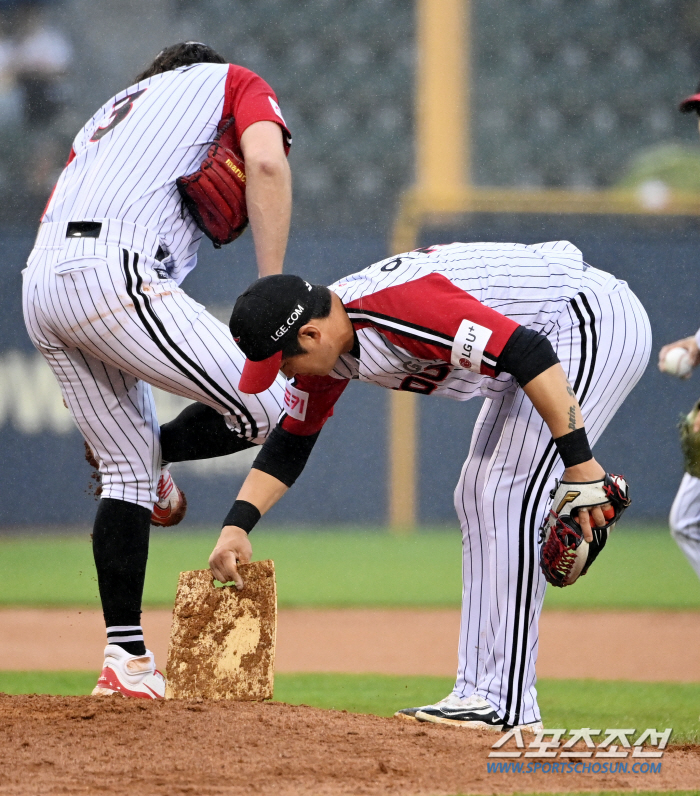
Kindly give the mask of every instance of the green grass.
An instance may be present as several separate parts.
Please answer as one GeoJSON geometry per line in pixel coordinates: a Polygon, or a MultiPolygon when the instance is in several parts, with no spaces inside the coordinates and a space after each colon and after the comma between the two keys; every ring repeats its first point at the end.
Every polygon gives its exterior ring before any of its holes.
{"type": "Polygon", "coordinates": [[[624,526],[614,532],[608,545],[589,572],[572,587],[560,589],[548,587],[544,608],[571,609],[590,609],[595,608],[700,610],[700,581],[666,528],[650,528],[636,529],[624,526]]]}
{"type": "Polygon", "coordinates": [[[0,692],[13,695],[24,694],[43,694],[73,696],[77,696],[89,694],[95,685],[98,672],[72,671],[0,671],[0,692]]]}
{"type": "MultiPolygon", "coordinates": [[[[459,533],[454,532],[417,535],[399,539],[384,533],[276,532],[260,532],[253,539],[255,559],[274,558],[276,567],[280,606],[354,606],[373,605],[418,606],[459,605],[461,560],[459,533]]],[[[84,537],[0,538],[0,605],[81,605],[98,607],[97,584],[88,534],[84,537]]],[[[173,606],[179,571],[205,568],[217,534],[190,534],[154,532],[152,536],[143,604],[153,606],[173,606]]]]}
{"type": "MultiPolygon", "coordinates": [[[[260,529],[253,534],[254,557],[275,559],[280,606],[396,606],[417,607],[458,606],[461,594],[461,548],[458,530],[425,532],[408,537],[396,537],[378,531],[307,532],[260,529]]],[[[588,574],[572,588],[548,590],[545,608],[700,609],[700,583],[666,530],[636,530],[622,527],[588,574]]],[[[0,605],[100,607],[89,535],[82,537],[0,537],[0,605]]],[[[153,532],[144,599],[146,606],[172,606],[179,571],[205,567],[217,533],[153,532]]]]}
{"type": "MultiPolygon", "coordinates": [[[[538,683],[539,701],[546,726],[567,728],[597,727],[674,728],[673,741],[700,741],[700,684],[650,683],[634,683],[617,681],[571,680],[543,680],[538,683]]],[[[402,707],[431,703],[449,693],[453,684],[452,679],[439,677],[408,677],[375,675],[310,674],[276,674],[275,699],[293,704],[308,704],[318,707],[389,716],[402,707]]]]}
{"type": "MultiPolygon", "coordinates": [[[[542,680],[538,685],[540,705],[546,726],[570,729],[584,727],[605,728],[620,727],[674,729],[672,742],[700,742],[700,684],[640,683],[582,680],[542,680]]],[[[292,704],[304,704],[326,709],[390,716],[399,708],[434,702],[450,692],[453,682],[452,678],[374,675],[316,674],[276,674],[275,699],[292,704]]],[[[89,693],[95,683],[96,673],[76,672],[16,672],[0,671],[0,691],[11,694],[34,693],[77,695],[89,693]]]]}

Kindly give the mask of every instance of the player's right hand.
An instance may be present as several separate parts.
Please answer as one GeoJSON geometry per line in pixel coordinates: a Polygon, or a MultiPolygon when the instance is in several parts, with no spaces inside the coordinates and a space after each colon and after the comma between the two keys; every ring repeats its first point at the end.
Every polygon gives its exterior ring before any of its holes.
{"type": "Polygon", "coordinates": [[[225,526],[222,530],[218,541],[209,559],[209,563],[214,579],[224,584],[234,582],[238,589],[242,589],[244,585],[243,580],[238,571],[237,564],[250,562],[252,555],[252,547],[247,533],[242,529],[235,526],[225,526]]]}
{"type": "Polygon", "coordinates": [[[674,348],[682,348],[689,352],[693,367],[697,367],[700,363],[700,352],[695,337],[691,336],[663,346],[659,353],[658,367],[663,373],[663,366],[667,353],[674,348]]]}

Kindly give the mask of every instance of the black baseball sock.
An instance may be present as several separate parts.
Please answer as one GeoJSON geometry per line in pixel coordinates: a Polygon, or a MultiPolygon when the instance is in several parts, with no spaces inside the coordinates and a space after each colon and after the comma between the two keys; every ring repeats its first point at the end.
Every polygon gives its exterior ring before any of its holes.
{"type": "Polygon", "coordinates": [[[93,553],[97,571],[99,589],[108,636],[108,643],[119,645],[132,655],[143,655],[146,651],[140,623],[142,597],[148,554],[151,511],[146,508],[120,500],[105,498],[100,501],[93,529],[93,553]]]}
{"type": "Polygon", "coordinates": [[[200,403],[194,403],[186,408],[173,420],[160,427],[162,456],[163,462],[176,462],[212,458],[226,455],[252,447],[253,443],[236,435],[227,425],[223,416],[213,408],[200,403]]]}

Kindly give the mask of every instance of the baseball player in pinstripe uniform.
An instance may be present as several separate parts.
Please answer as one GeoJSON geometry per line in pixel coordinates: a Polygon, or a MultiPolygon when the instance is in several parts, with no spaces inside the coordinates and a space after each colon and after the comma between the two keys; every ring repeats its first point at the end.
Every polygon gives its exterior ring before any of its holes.
{"type": "Polygon", "coordinates": [[[284,391],[283,379],[276,379],[259,395],[241,394],[238,384],[245,359],[226,328],[181,289],[180,283],[195,266],[203,232],[180,200],[178,179],[197,173],[214,140],[228,133],[224,162],[232,163],[246,200],[260,276],[282,272],[291,208],[291,181],[286,156],[292,141],[271,87],[251,71],[228,63],[208,46],[191,41],[164,49],[133,85],[106,102],[78,133],[65,168],[48,203],[23,279],[24,316],[31,340],[53,369],[69,410],[98,462],[103,490],[94,526],[93,548],[107,632],[106,662],[94,693],[156,698],[164,695],[164,681],[144,643],[140,617],[150,524],[171,524],[185,513],[184,495],[172,484],[167,462],[231,453],[262,442],[277,421],[284,391]],[[149,384],[197,402],[160,430],[149,384]]]}
{"type": "MultiPolygon", "coordinates": [[[[533,245],[481,243],[444,245],[415,250],[378,263],[325,288],[288,274],[259,279],[237,300],[229,328],[247,356],[239,389],[256,394],[271,385],[280,369],[288,378],[283,415],[261,450],[227,518],[209,563],[216,579],[241,583],[236,562],[249,560],[252,552],[248,534],[258,520],[287,490],[300,473],[320,431],[351,378],[390,388],[462,400],[485,398],[454,498],[463,533],[463,600],[458,673],[453,692],[438,704],[399,711],[402,716],[424,721],[500,729],[506,726],[541,727],[535,683],[539,617],[546,584],[538,563],[538,535],[556,478],[581,485],[602,484],[605,473],[590,449],[641,376],[649,359],[651,336],[646,312],[625,283],[583,262],[581,252],[566,241],[533,245]]],[[[596,504],[582,505],[577,521],[586,540],[606,524],[605,497],[596,504]]]]}
{"type": "MultiPolygon", "coordinates": [[[[671,534],[698,576],[700,578],[700,480],[686,471],[672,505],[669,520],[671,534]]],[[[664,346],[659,352],[659,367],[663,372],[666,355],[672,349],[680,347],[688,351],[693,368],[700,366],[700,329],[696,334],[664,346]]],[[[700,83],[695,93],[681,102],[679,110],[683,113],[698,113],[698,127],[700,131],[700,83]]],[[[694,423],[695,433],[700,432],[700,413],[694,423]]]]}

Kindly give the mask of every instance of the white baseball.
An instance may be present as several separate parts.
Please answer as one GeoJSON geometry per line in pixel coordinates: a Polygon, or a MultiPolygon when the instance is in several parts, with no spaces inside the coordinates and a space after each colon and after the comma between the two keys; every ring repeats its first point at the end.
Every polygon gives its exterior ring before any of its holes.
{"type": "Polygon", "coordinates": [[[679,347],[674,347],[667,352],[663,362],[663,371],[669,374],[682,378],[688,375],[692,369],[692,362],[690,353],[685,348],[679,347]]]}

